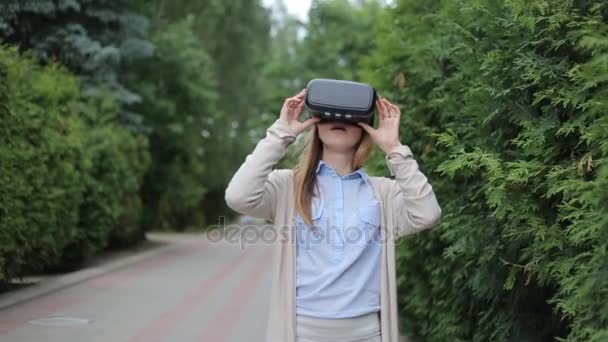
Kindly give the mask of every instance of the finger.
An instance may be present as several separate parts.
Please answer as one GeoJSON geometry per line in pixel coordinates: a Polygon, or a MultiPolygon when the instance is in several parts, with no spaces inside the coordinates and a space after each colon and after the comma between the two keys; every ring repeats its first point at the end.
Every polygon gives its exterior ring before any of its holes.
{"type": "Polygon", "coordinates": [[[366,123],[362,122],[357,122],[357,124],[363,128],[368,134],[372,135],[376,132],[375,131],[371,126],[366,123]]]}
{"type": "Polygon", "coordinates": [[[392,113],[395,115],[393,116],[398,116],[400,114],[400,110],[398,106],[394,104],[391,103],[392,113]]]}
{"type": "Polygon", "coordinates": [[[293,111],[294,107],[294,103],[291,101],[290,100],[287,104],[287,108],[291,111],[289,112],[293,111]]]}
{"type": "Polygon", "coordinates": [[[386,114],[387,118],[389,118],[393,117],[393,108],[385,104],[386,108],[386,114]]]}
{"type": "Polygon", "coordinates": [[[301,90],[301,91],[290,97],[289,96],[290,100],[292,98],[296,98],[301,95],[301,94],[305,92],[305,88],[301,90]]]}
{"type": "Polygon", "coordinates": [[[377,104],[378,110],[378,115],[380,119],[384,119],[386,116],[386,110],[380,98],[378,101],[378,106],[377,104]]]}
{"type": "Polygon", "coordinates": [[[388,100],[384,99],[383,98],[384,105],[387,111],[387,116],[389,117],[393,117],[394,115],[393,111],[394,111],[392,104],[388,100]]]}
{"type": "Polygon", "coordinates": [[[286,103],[288,103],[299,100],[300,99],[296,96],[292,97],[286,99],[286,103]]]}
{"type": "Polygon", "coordinates": [[[391,108],[394,107],[394,103],[393,105],[389,100],[385,99],[383,99],[384,103],[387,108],[391,108]]]}
{"type": "Polygon", "coordinates": [[[305,130],[309,127],[319,122],[321,119],[317,117],[313,117],[313,118],[308,119],[303,122],[302,124],[303,130],[305,130]]]}
{"type": "Polygon", "coordinates": [[[386,107],[390,107],[391,103],[387,99],[383,98],[382,101],[384,106],[386,107]]]}
{"type": "Polygon", "coordinates": [[[393,105],[394,112],[395,116],[399,116],[400,114],[400,109],[397,105],[393,105]]]}
{"type": "Polygon", "coordinates": [[[302,101],[300,103],[296,105],[294,109],[295,115],[296,118],[299,119],[303,111],[303,110],[305,103],[306,102],[302,101]]]}
{"type": "Polygon", "coordinates": [[[283,107],[291,108],[291,104],[293,99],[291,98],[286,98],[284,102],[283,107]]]}
{"type": "Polygon", "coordinates": [[[299,93],[295,96],[295,97],[300,99],[305,97],[306,95],[306,89],[304,89],[299,93]]]}
{"type": "Polygon", "coordinates": [[[291,101],[290,102],[294,104],[296,106],[300,104],[300,103],[305,101],[304,100],[303,98],[296,98],[298,97],[291,99],[291,101]]]}
{"type": "Polygon", "coordinates": [[[381,111],[382,111],[380,98],[377,98],[376,101],[376,107],[378,114],[379,117],[381,113],[381,111]]]}
{"type": "Polygon", "coordinates": [[[303,102],[302,100],[295,99],[293,99],[289,101],[289,107],[292,109],[298,108],[296,107],[300,105],[300,103],[304,103],[303,102]]]}
{"type": "Polygon", "coordinates": [[[299,93],[291,97],[286,98],[285,102],[289,102],[293,100],[298,100],[302,98],[305,94],[305,89],[299,93]]]}
{"type": "Polygon", "coordinates": [[[386,113],[388,109],[386,105],[385,98],[381,97],[380,98],[380,106],[385,113],[386,113]]]}

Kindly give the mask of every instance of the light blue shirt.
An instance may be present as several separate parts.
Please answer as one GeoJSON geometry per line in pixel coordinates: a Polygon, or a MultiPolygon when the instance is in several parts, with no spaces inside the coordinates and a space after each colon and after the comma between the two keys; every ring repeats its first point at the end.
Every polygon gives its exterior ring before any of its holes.
{"type": "Polygon", "coordinates": [[[317,166],[316,173],[321,196],[314,197],[311,208],[314,231],[304,222],[298,211],[295,216],[297,241],[296,260],[296,314],[326,318],[341,318],[358,316],[380,310],[381,248],[379,227],[381,210],[366,172],[361,168],[349,174],[340,177],[330,166],[321,160],[317,166]]]}

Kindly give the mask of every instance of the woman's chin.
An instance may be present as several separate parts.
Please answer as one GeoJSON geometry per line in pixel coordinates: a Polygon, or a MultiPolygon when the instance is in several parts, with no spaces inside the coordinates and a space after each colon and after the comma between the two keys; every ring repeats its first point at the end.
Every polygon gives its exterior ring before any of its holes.
{"type": "Polygon", "coordinates": [[[335,151],[347,151],[353,149],[355,145],[355,143],[349,143],[344,141],[344,136],[340,137],[337,137],[328,139],[323,143],[325,148],[335,151]]]}

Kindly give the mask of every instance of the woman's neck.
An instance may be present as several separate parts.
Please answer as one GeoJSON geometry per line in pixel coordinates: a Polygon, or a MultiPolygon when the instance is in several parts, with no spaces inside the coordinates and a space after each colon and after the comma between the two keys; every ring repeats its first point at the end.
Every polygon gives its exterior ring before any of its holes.
{"type": "Polygon", "coordinates": [[[343,176],[352,172],[353,170],[352,162],[353,158],[354,150],[349,152],[345,151],[333,151],[328,149],[324,149],[322,155],[322,160],[327,164],[332,167],[339,176],[343,176]]]}

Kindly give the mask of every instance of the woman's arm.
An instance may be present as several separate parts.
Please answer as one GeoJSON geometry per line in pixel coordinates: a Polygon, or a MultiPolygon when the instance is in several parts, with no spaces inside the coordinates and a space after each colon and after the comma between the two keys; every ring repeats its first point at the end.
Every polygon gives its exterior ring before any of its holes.
{"type": "Polygon", "coordinates": [[[295,141],[296,135],[285,120],[279,118],[266,130],[266,137],[259,141],[252,153],[250,153],[231,179],[225,191],[225,200],[228,206],[239,213],[272,221],[274,220],[277,198],[277,194],[281,187],[279,174],[280,170],[273,170],[274,165],[283,157],[288,146],[295,141]]]}
{"type": "Polygon", "coordinates": [[[377,130],[365,123],[359,123],[370,135],[375,143],[386,153],[386,162],[391,173],[396,179],[392,181],[392,190],[393,210],[395,227],[394,234],[396,238],[431,227],[437,223],[441,216],[441,211],[431,186],[426,177],[420,170],[410,148],[406,145],[402,145],[399,140],[400,108],[379,95],[376,104],[379,119],[377,130]]]}
{"type": "Polygon", "coordinates": [[[243,163],[232,177],[225,191],[225,201],[230,208],[242,214],[274,221],[278,193],[281,189],[281,173],[286,170],[273,170],[273,166],[283,157],[288,146],[295,141],[296,136],[320,120],[316,118],[312,118],[299,123],[304,104],[306,92],[304,88],[300,93],[292,97],[285,99],[279,118],[266,130],[266,137],[258,142],[253,152],[248,155],[243,163]]]}
{"type": "Polygon", "coordinates": [[[385,159],[391,174],[396,179],[392,180],[393,186],[393,209],[395,229],[395,238],[399,238],[403,236],[418,232],[432,227],[438,223],[441,217],[442,212],[432,188],[427,178],[419,169],[417,161],[413,158],[413,154],[410,148],[406,145],[399,145],[391,150],[386,156],[385,159]]]}

